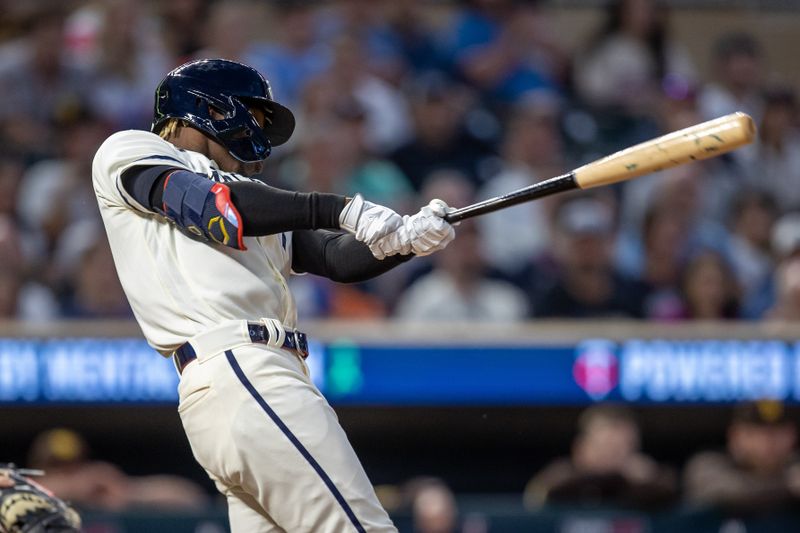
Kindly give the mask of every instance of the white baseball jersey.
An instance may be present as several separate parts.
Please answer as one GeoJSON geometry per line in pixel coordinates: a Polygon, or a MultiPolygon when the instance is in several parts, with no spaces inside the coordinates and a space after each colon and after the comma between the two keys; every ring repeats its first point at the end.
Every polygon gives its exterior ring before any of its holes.
{"type": "Polygon", "coordinates": [[[285,283],[291,269],[291,235],[286,233],[260,237],[244,237],[246,252],[218,244],[198,241],[184,234],[164,217],[150,212],[125,191],[121,183],[121,174],[130,167],[167,165],[192,171],[217,182],[256,181],[240,175],[221,171],[214,161],[199,153],[179,149],[151,132],[130,130],[116,133],[104,142],[95,156],[92,169],[93,184],[120,280],[139,324],[149,344],[166,356],[189,338],[225,320],[256,320],[263,317],[276,319],[293,328],[296,322],[295,302],[285,283]]]}

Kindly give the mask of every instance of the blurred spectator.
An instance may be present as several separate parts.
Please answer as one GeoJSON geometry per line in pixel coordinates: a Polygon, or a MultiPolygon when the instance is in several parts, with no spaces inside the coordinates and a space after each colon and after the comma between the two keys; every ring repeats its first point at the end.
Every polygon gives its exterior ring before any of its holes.
{"type": "MultiPolygon", "coordinates": [[[[344,178],[354,158],[352,147],[341,144],[332,131],[328,127],[324,130],[320,129],[304,137],[297,150],[292,154],[281,161],[277,170],[278,180],[288,188],[305,191],[320,190],[342,193],[344,185],[344,178]]],[[[329,116],[325,119],[328,124],[335,124],[335,119],[329,116]]]]}
{"type": "Polygon", "coordinates": [[[20,212],[26,206],[21,206],[19,200],[19,192],[24,166],[16,156],[0,156],[0,189],[3,193],[0,197],[0,255],[3,259],[3,267],[0,272],[0,316],[7,319],[47,321],[56,318],[58,314],[58,306],[52,290],[41,282],[42,268],[46,269],[49,265],[35,264],[34,260],[41,256],[43,245],[41,236],[26,226],[20,212]]]}
{"type": "Polygon", "coordinates": [[[554,282],[540,294],[528,291],[533,301],[533,313],[539,317],[580,318],[643,317],[643,293],[634,283],[620,275],[615,269],[612,262],[612,244],[614,228],[613,210],[608,203],[595,197],[578,197],[565,201],[555,213],[555,230],[553,242],[554,282]]]}
{"type": "Polygon", "coordinates": [[[326,112],[339,100],[355,99],[365,112],[365,141],[369,149],[375,153],[386,154],[397,148],[408,140],[411,134],[410,112],[404,95],[392,85],[370,72],[367,66],[364,50],[360,48],[358,41],[353,36],[341,35],[332,45],[333,56],[331,66],[326,72],[310,81],[306,88],[303,100],[304,105],[300,112],[300,132],[301,136],[325,127],[326,112]]]}
{"type": "Polygon", "coordinates": [[[578,422],[578,433],[573,442],[570,457],[556,460],[531,479],[525,490],[524,499],[525,505],[530,508],[537,508],[545,504],[560,503],[620,506],[649,509],[671,503],[677,496],[676,480],[673,472],[661,466],[640,451],[640,433],[638,425],[632,414],[624,408],[611,405],[595,405],[582,413],[578,422]]]}
{"type": "Polygon", "coordinates": [[[208,14],[204,26],[204,46],[195,54],[195,58],[222,58],[251,64],[252,42],[259,19],[255,3],[249,0],[216,0],[210,4],[208,14]]]}
{"type": "MultiPolygon", "coordinates": [[[[24,227],[33,234],[42,249],[37,250],[40,267],[47,268],[62,235],[71,224],[99,220],[99,213],[96,206],[96,200],[91,183],[91,165],[96,150],[108,134],[108,126],[86,106],[76,105],[62,110],[62,116],[58,118],[61,132],[58,157],[42,161],[29,168],[22,180],[18,198],[18,210],[24,227]]],[[[57,277],[58,273],[48,273],[48,275],[57,277]]]]}
{"type": "MultiPolygon", "coordinates": [[[[704,87],[699,96],[699,108],[704,121],[738,111],[742,111],[750,115],[758,125],[762,122],[764,104],[762,93],[763,88],[762,83],[763,58],[760,46],[752,36],[746,33],[731,33],[722,36],[714,46],[713,66],[716,79],[704,87]]],[[[746,168],[756,155],[756,149],[752,144],[731,153],[729,157],[746,168]]]]}
{"type": "Polygon", "coordinates": [[[683,268],[680,281],[680,292],[683,304],[682,318],[696,320],[717,320],[734,319],[739,317],[739,293],[733,273],[726,260],[721,253],[710,248],[705,248],[692,253],[683,268]]]}
{"type": "Polygon", "coordinates": [[[776,270],[751,292],[743,307],[742,312],[743,317],[752,319],[763,318],[773,309],[780,305],[779,300],[778,278],[784,264],[800,256],[800,212],[792,212],[784,215],[773,225],[770,238],[772,256],[776,270]]]}
{"type": "Polygon", "coordinates": [[[749,179],[751,186],[768,192],[774,197],[782,211],[800,208],[800,130],[798,130],[798,114],[796,96],[790,88],[775,88],[766,93],[763,118],[759,128],[759,142],[756,155],[751,164],[749,179]]]}
{"type": "MultiPolygon", "coordinates": [[[[474,203],[474,189],[464,175],[454,170],[439,170],[428,176],[423,184],[412,210],[416,210],[421,206],[427,205],[433,199],[441,199],[450,206],[461,207],[474,203]]],[[[377,278],[369,281],[365,285],[372,293],[380,297],[388,310],[392,313],[404,292],[414,281],[431,271],[434,256],[425,256],[406,263],[377,278]]]]}
{"type": "Polygon", "coordinates": [[[620,113],[632,116],[639,116],[651,113],[657,103],[662,81],[669,76],[690,80],[695,78],[694,68],[687,52],[668,35],[666,6],[656,0],[616,0],[608,4],[606,22],[599,34],[590,42],[582,56],[575,63],[574,79],[576,91],[582,100],[594,108],[615,110],[620,113]]]}
{"type": "MultiPolygon", "coordinates": [[[[338,108],[343,118],[332,118],[330,124],[331,130],[313,135],[305,140],[298,154],[289,158],[281,165],[280,175],[294,189],[335,191],[344,194],[355,187],[369,198],[403,210],[411,207],[412,197],[411,188],[400,171],[387,161],[369,156],[362,151],[361,140],[363,120],[356,103],[351,101],[349,107],[338,108]]],[[[404,265],[366,284],[340,284],[314,275],[292,276],[288,281],[295,299],[300,318],[378,319],[387,316],[388,305],[399,290],[397,276],[404,265]],[[387,290],[387,285],[394,290],[387,290]]]]}
{"type": "Polygon", "coordinates": [[[728,247],[732,267],[742,294],[742,305],[747,306],[749,301],[771,275],[774,268],[770,239],[773,225],[778,215],[778,210],[774,198],[763,191],[743,190],[735,200],[731,210],[731,234],[728,247]]]}
{"type": "MultiPolygon", "coordinates": [[[[561,174],[565,170],[564,152],[558,122],[559,114],[557,104],[551,100],[534,99],[517,104],[508,121],[504,140],[501,150],[504,166],[500,173],[485,185],[478,194],[480,199],[496,197],[561,174]]],[[[550,198],[505,209],[500,212],[486,215],[478,219],[482,234],[481,249],[490,266],[508,274],[516,273],[531,259],[542,255],[551,242],[551,233],[549,225],[551,205],[550,198]]]]}
{"type": "Polygon", "coordinates": [[[337,284],[325,278],[311,275],[291,277],[287,282],[294,296],[300,320],[307,320],[317,318],[332,318],[344,320],[373,319],[381,319],[387,315],[387,309],[383,299],[367,291],[361,285],[343,284],[337,284]]]}
{"type": "Polygon", "coordinates": [[[430,5],[418,0],[411,0],[403,2],[384,1],[384,8],[388,10],[386,17],[388,28],[391,33],[393,44],[400,58],[402,58],[404,74],[416,75],[431,71],[443,70],[447,67],[445,55],[441,45],[438,41],[434,24],[429,19],[435,18],[435,12],[430,9],[430,5]]]}
{"type": "Polygon", "coordinates": [[[400,212],[408,210],[413,196],[413,187],[402,171],[389,161],[371,153],[368,112],[357,99],[341,99],[334,108],[337,124],[332,128],[334,137],[339,144],[339,149],[352,154],[351,167],[342,184],[347,195],[352,196],[359,192],[371,200],[391,207],[400,212]]]}
{"type": "Polygon", "coordinates": [[[774,224],[771,236],[771,242],[773,253],[780,260],[796,256],[800,253],[800,211],[795,211],[784,215],[774,224]]]}
{"type": "Polygon", "coordinates": [[[428,176],[423,184],[418,197],[418,203],[426,205],[433,199],[440,199],[452,207],[464,207],[474,202],[474,188],[465,175],[449,168],[432,173],[428,176]]]}
{"type": "Polygon", "coordinates": [[[409,96],[414,127],[412,138],[392,153],[390,157],[404,172],[418,191],[428,174],[443,169],[452,169],[461,172],[477,184],[485,178],[481,166],[493,153],[489,144],[483,139],[477,137],[466,126],[467,114],[476,112],[474,98],[464,86],[454,83],[439,72],[428,72],[411,82],[409,88],[409,96]]]}
{"type": "Polygon", "coordinates": [[[163,77],[164,73],[173,67],[173,61],[167,54],[156,25],[145,5],[135,0],[108,0],[99,4],[88,4],[74,12],[67,21],[67,39],[70,44],[71,57],[87,72],[91,80],[91,95],[86,101],[98,115],[104,118],[115,129],[149,129],[152,118],[154,89],[163,77]]]}
{"type": "MultiPolygon", "coordinates": [[[[624,189],[620,230],[616,244],[615,261],[622,273],[632,278],[662,284],[670,271],[678,271],[690,251],[698,248],[724,246],[730,235],[721,220],[717,220],[707,202],[709,196],[715,196],[710,191],[716,192],[708,166],[702,163],[681,166],[642,178],[624,189]],[[661,238],[668,238],[671,242],[662,242],[661,238]]],[[[726,203],[724,207],[725,215],[730,217],[730,206],[726,203]]]]}
{"type": "Polygon", "coordinates": [[[762,79],[764,65],[761,47],[752,35],[745,33],[730,33],[722,36],[715,44],[713,50],[713,63],[715,80],[704,87],[699,97],[699,105],[702,117],[706,120],[716,118],[737,111],[748,113],[757,123],[761,122],[763,114],[762,79]]]}
{"type": "Polygon", "coordinates": [[[777,291],[776,304],[766,314],[766,319],[794,322],[800,322],[800,258],[796,257],[783,261],[775,273],[777,291]]]}
{"type": "Polygon", "coordinates": [[[485,274],[486,266],[477,250],[479,242],[479,235],[474,221],[468,220],[461,223],[456,230],[457,237],[448,248],[432,256],[433,271],[419,279],[404,293],[397,304],[396,317],[409,321],[465,321],[504,322],[521,320],[527,315],[527,307],[524,294],[517,288],[504,282],[488,279],[485,274]]]}
{"type": "Polygon", "coordinates": [[[124,318],[132,318],[132,313],[116,273],[110,247],[104,237],[100,237],[89,244],[78,256],[78,263],[72,278],[67,280],[67,284],[62,295],[62,313],[67,318],[103,319],[124,318]]]}
{"type": "Polygon", "coordinates": [[[58,307],[52,291],[44,285],[29,279],[30,273],[26,271],[25,258],[22,249],[22,239],[19,228],[13,218],[4,214],[0,214],[0,255],[3,259],[3,268],[0,268],[0,319],[45,321],[55,318],[58,313],[58,307]]]}
{"type": "MultiPolygon", "coordinates": [[[[675,203],[686,223],[691,240],[706,243],[720,242],[726,238],[725,227],[729,221],[732,203],[742,188],[763,189],[759,184],[747,185],[746,169],[738,166],[726,156],[704,160],[654,173],[622,184],[621,229],[625,236],[629,237],[640,229],[646,212],[653,203],[675,203]]],[[[665,80],[662,85],[663,93],[659,103],[659,134],[666,134],[694,125],[702,121],[697,99],[697,86],[688,80],[673,77],[665,80]]]]}
{"type": "Polygon", "coordinates": [[[80,507],[112,511],[134,508],[150,508],[194,510],[205,509],[209,499],[199,486],[188,480],[172,475],[129,476],[113,464],[89,459],[89,447],[82,436],[70,429],[58,428],[40,433],[32,442],[28,462],[30,467],[43,470],[46,474],[41,477],[41,483],[49,488],[56,496],[80,507]]]}
{"type": "Polygon", "coordinates": [[[676,216],[668,203],[655,202],[645,216],[642,232],[642,239],[644,250],[644,263],[642,272],[639,278],[646,295],[645,306],[645,314],[648,319],[667,320],[680,318],[682,310],[678,289],[681,262],[688,238],[689,223],[682,217],[676,216]]]}
{"type": "MultiPolygon", "coordinates": [[[[344,36],[354,39],[363,54],[364,65],[369,71],[392,84],[398,83],[406,67],[403,55],[402,45],[399,37],[389,22],[389,11],[399,9],[393,4],[407,4],[407,9],[413,9],[415,2],[393,2],[389,0],[336,0],[329,3],[329,9],[321,11],[320,23],[325,41],[334,42],[344,36]]],[[[424,34],[424,23],[420,19],[417,26],[418,31],[424,34]]]]}
{"type": "Polygon", "coordinates": [[[89,88],[87,77],[67,62],[64,52],[65,39],[64,30],[65,9],[60,5],[49,5],[44,4],[30,5],[24,37],[16,42],[8,43],[0,49],[0,94],[4,95],[0,102],[0,136],[6,149],[14,150],[28,160],[52,155],[52,148],[58,145],[56,136],[60,133],[54,126],[53,122],[60,109],[74,101],[89,88]]]}
{"type": "Polygon", "coordinates": [[[483,91],[490,100],[505,104],[512,103],[527,93],[541,91],[552,93],[558,91],[556,79],[560,73],[560,61],[559,46],[546,29],[548,25],[534,2],[519,2],[512,0],[469,0],[467,9],[456,14],[450,45],[452,61],[456,70],[469,82],[483,91]]]}
{"type": "Polygon", "coordinates": [[[694,504],[712,506],[736,515],[771,511],[797,505],[800,494],[800,466],[796,454],[797,431],[795,422],[788,417],[782,404],[771,399],[737,405],[727,432],[727,450],[717,452],[702,452],[688,461],[684,474],[686,500],[694,504]]]}
{"type": "Polygon", "coordinates": [[[22,279],[18,269],[13,267],[9,268],[7,266],[0,270],[0,318],[12,320],[18,317],[19,313],[19,294],[21,289],[22,279]]]}
{"type": "Polygon", "coordinates": [[[164,43],[170,57],[176,58],[175,64],[181,64],[191,59],[204,44],[206,27],[204,23],[208,15],[209,0],[172,0],[168,2],[157,2],[156,7],[156,12],[161,23],[161,38],[164,43]]]}
{"type": "Polygon", "coordinates": [[[332,59],[332,52],[328,43],[320,39],[314,6],[312,2],[289,0],[277,3],[274,16],[275,35],[270,35],[269,41],[257,44],[253,52],[254,66],[267,76],[276,99],[291,108],[296,106],[308,82],[326,71],[330,66],[332,59]]]}
{"type": "Polygon", "coordinates": [[[400,212],[407,212],[412,204],[413,188],[404,174],[391,162],[373,154],[368,147],[369,134],[366,111],[356,99],[343,97],[331,103],[330,113],[324,120],[324,127],[306,138],[300,152],[294,157],[289,158],[282,166],[280,173],[293,187],[308,190],[326,190],[351,196],[358,192],[371,201],[387,205],[400,212]]]}
{"type": "Polygon", "coordinates": [[[411,508],[414,531],[418,533],[455,533],[458,529],[458,507],[453,493],[442,480],[435,478],[415,478],[406,483],[404,489],[411,508]]]}
{"type": "MultiPolygon", "coordinates": [[[[637,179],[624,182],[621,187],[620,223],[622,232],[634,233],[641,229],[646,213],[666,192],[675,193],[675,187],[668,187],[666,182],[672,180],[681,181],[680,187],[701,197],[702,202],[707,201],[702,192],[705,186],[708,162],[696,162],[689,165],[677,167],[643,176],[637,179]],[[693,183],[699,181],[704,184],[693,183]]],[[[664,134],[697,124],[702,121],[697,110],[696,95],[696,88],[685,80],[671,78],[664,83],[664,91],[657,107],[659,112],[658,121],[660,134],[664,134]]]]}
{"type": "Polygon", "coordinates": [[[444,481],[435,477],[417,477],[409,480],[402,486],[399,496],[400,503],[405,505],[411,513],[413,532],[418,533],[485,533],[489,530],[489,526],[485,518],[481,514],[471,513],[461,518],[457,502],[454,494],[444,481]]]}
{"type": "MultiPolygon", "coordinates": [[[[365,145],[366,135],[364,110],[355,99],[343,97],[331,102],[330,115],[325,118],[325,128],[308,136],[303,142],[299,152],[282,163],[279,172],[283,180],[292,188],[306,190],[324,190],[350,195],[359,192],[369,199],[403,212],[415,209],[413,189],[405,176],[393,163],[371,154],[365,145]]],[[[324,279],[308,276],[290,279],[293,290],[297,290],[298,308],[306,317],[369,318],[385,317],[389,305],[395,301],[401,280],[406,278],[400,271],[387,274],[367,284],[351,285],[336,284],[324,279]]]]}
{"type": "Polygon", "coordinates": [[[18,206],[16,202],[20,184],[25,168],[24,164],[16,155],[3,153],[0,157],[0,189],[3,193],[0,197],[0,214],[9,216],[15,219],[18,218],[18,206]]]}
{"type": "MultiPolygon", "coordinates": [[[[210,2],[204,22],[203,47],[194,54],[194,58],[223,58],[248,64],[259,70],[270,83],[275,98],[286,105],[294,106],[306,84],[315,76],[323,73],[331,62],[328,43],[317,43],[308,9],[302,2],[291,1],[270,11],[267,4],[250,0],[215,0],[210,2]],[[284,18],[272,22],[267,18],[273,14],[284,18]],[[273,30],[265,35],[264,26],[273,30]]],[[[349,96],[348,91],[339,96],[349,96]]]]}

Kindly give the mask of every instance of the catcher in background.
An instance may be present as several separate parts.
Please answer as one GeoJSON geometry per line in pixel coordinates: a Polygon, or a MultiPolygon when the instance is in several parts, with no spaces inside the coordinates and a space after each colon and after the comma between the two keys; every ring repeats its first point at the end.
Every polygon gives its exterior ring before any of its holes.
{"type": "Polygon", "coordinates": [[[34,472],[16,468],[11,464],[0,468],[0,533],[65,533],[80,532],[81,522],[78,513],[47,490],[26,476],[34,472]]]}

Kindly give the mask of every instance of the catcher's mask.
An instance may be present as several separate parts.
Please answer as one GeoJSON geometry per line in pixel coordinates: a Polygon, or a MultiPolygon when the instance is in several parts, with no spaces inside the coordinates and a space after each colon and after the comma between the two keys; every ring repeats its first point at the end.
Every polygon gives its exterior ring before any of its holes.
{"type": "Polygon", "coordinates": [[[274,101],[269,83],[259,72],[248,66],[232,61],[220,59],[203,59],[187,63],[171,71],[157,87],[155,95],[154,118],[151,129],[156,134],[169,118],[181,119],[221,144],[238,160],[246,163],[262,161],[269,156],[272,147],[285,143],[292,135],[295,125],[294,116],[290,110],[274,101]],[[259,107],[265,111],[265,125],[262,129],[250,111],[250,107],[259,107]],[[218,120],[211,116],[212,109],[224,118],[218,120]]]}

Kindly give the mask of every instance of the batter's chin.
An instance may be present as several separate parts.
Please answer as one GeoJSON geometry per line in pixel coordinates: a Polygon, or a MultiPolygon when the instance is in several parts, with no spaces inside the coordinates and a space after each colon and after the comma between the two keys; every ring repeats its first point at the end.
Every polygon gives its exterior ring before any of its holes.
{"type": "Polygon", "coordinates": [[[251,163],[243,163],[238,161],[234,164],[229,166],[233,168],[223,168],[221,167],[223,171],[236,173],[247,177],[251,177],[261,173],[263,169],[263,162],[251,163]]]}
{"type": "Polygon", "coordinates": [[[255,163],[246,164],[245,175],[249,177],[260,174],[263,170],[263,162],[259,162],[255,163]]]}

